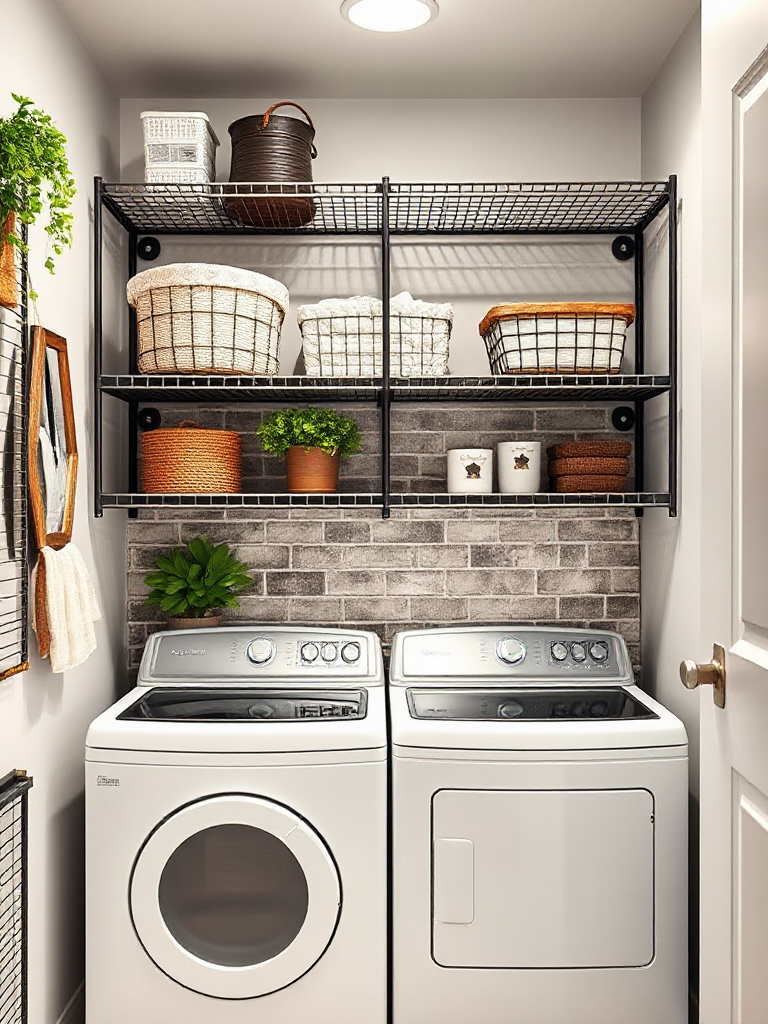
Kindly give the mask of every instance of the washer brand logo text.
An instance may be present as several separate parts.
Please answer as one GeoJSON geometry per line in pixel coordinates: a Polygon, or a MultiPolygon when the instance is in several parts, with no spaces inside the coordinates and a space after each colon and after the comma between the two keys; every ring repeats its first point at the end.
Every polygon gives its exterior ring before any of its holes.
{"type": "Polygon", "coordinates": [[[423,648],[421,653],[425,656],[436,657],[451,657],[451,650],[444,650],[427,648],[423,648]]]}
{"type": "Polygon", "coordinates": [[[97,786],[120,787],[120,782],[119,778],[110,777],[102,775],[98,775],[96,778],[96,782],[97,786]]]}
{"type": "Polygon", "coordinates": [[[171,654],[177,656],[200,656],[206,653],[206,649],[171,649],[171,654]]]}

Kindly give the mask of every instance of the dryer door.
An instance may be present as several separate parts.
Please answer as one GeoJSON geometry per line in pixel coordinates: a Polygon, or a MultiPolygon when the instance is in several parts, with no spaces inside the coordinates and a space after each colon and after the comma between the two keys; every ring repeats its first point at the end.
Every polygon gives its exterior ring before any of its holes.
{"type": "Polygon", "coordinates": [[[228,999],[260,997],[290,985],[314,966],[329,945],[340,915],[341,889],[337,868],[323,840],[307,823],[285,807],[267,800],[238,793],[205,798],[179,809],[152,832],[136,859],[130,885],[131,914],[138,937],[155,964],[177,983],[205,995],[228,999]]]}

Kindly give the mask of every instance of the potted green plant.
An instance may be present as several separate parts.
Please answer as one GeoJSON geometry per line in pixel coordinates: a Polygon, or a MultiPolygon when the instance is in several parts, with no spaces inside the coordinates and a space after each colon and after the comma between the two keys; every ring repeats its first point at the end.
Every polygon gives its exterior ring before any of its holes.
{"type": "Polygon", "coordinates": [[[256,429],[265,452],[278,455],[285,455],[289,493],[336,493],[338,486],[340,459],[361,450],[361,439],[356,421],[333,410],[314,407],[278,409],[269,414],[256,429]]]}
{"type": "Polygon", "coordinates": [[[45,230],[49,237],[52,253],[47,256],[45,264],[50,273],[54,272],[54,256],[60,255],[64,248],[72,244],[72,215],[69,211],[76,190],[66,154],[66,138],[53,122],[51,117],[35,107],[29,98],[12,94],[18,108],[12,115],[0,119],[0,305],[12,306],[19,304],[14,249],[26,252],[26,243],[17,228],[17,220],[26,225],[33,224],[47,205],[49,217],[45,230]]]}
{"type": "Polygon", "coordinates": [[[152,589],[146,604],[161,608],[169,618],[171,629],[182,629],[219,625],[222,617],[216,611],[225,607],[239,608],[238,595],[251,586],[252,580],[247,574],[247,566],[234,557],[226,543],[215,546],[208,537],[198,536],[184,548],[176,547],[168,554],[158,556],[155,563],[157,569],[145,576],[144,583],[152,589]]]}

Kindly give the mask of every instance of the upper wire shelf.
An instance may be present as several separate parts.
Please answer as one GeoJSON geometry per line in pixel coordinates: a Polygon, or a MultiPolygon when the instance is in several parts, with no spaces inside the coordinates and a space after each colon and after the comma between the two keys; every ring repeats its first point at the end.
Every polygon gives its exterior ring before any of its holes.
{"type": "MultiPolygon", "coordinates": [[[[390,184],[387,192],[390,231],[395,234],[506,234],[633,233],[646,227],[669,202],[670,182],[639,182],[390,184]]],[[[381,234],[384,184],[272,183],[148,184],[101,183],[102,202],[126,228],[139,234],[381,234]],[[276,226],[262,227],[245,226],[227,213],[228,200],[245,198],[255,211],[266,210],[265,216],[253,218],[276,226]],[[301,227],[279,227],[280,221],[289,222],[298,200],[315,204],[313,220],[301,227]]]]}

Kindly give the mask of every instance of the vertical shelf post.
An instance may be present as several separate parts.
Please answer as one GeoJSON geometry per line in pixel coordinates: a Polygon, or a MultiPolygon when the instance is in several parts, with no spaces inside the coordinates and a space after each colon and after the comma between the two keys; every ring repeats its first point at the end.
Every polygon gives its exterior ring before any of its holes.
{"type": "MultiPolygon", "coordinates": [[[[138,493],[138,402],[133,400],[128,403],[128,437],[129,441],[128,462],[129,493],[138,493]]],[[[137,318],[134,310],[128,305],[128,333],[130,374],[138,373],[137,352],[137,318]]],[[[135,276],[137,272],[137,253],[138,237],[136,231],[130,230],[129,235],[128,267],[129,279],[135,276]]],[[[131,508],[127,511],[129,518],[137,518],[139,509],[131,508]]]]}
{"type": "MultiPolygon", "coordinates": [[[[645,373],[645,257],[644,234],[642,229],[638,229],[634,234],[635,248],[634,262],[635,318],[635,374],[645,373]]],[[[635,490],[643,493],[645,486],[645,402],[635,400],[635,426],[634,430],[635,444],[635,490]]],[[[636,508],[636,514],[642,517],[644,509],[636,508]]]]}
{"type": "Polygon", "coordinates": [[[382,518],[390,518],[390,502],[391,480],[390,464],[391,444],[390,417],[391,406],[390,383],[390,313],[391,267],[389,208],[389,195],[390,181],[389,177],[382,177],[381,223],[382,327],[383,336],[382,344],[381,434],[382,482],[382,518]]]}
{"type": "Polygon", "coordinates": [[[101,385],[102,363],[103,323],[102,291],[103,287],[102,262],[103,258],[102,217],[102,179],[97,176],[94,180],[94,249],[93,253],[94,275],[94,319],[93,402],[94,414],[93,437],[93,463],[94,515],[97,519],[103,516],[102,496],[103,490],[102,465],[102,398],[101,385]]]}
{"type": "Polygon", "coordinates": [[[671,175],[669,181],[669,216],[668,220],[669,280],[669,366],[670,381],[669,402],[669,483],[670,501],[669,516],[677,517],[678,489],[678,354],[678,242],[677,219],[677,175],[671,175]]]}

